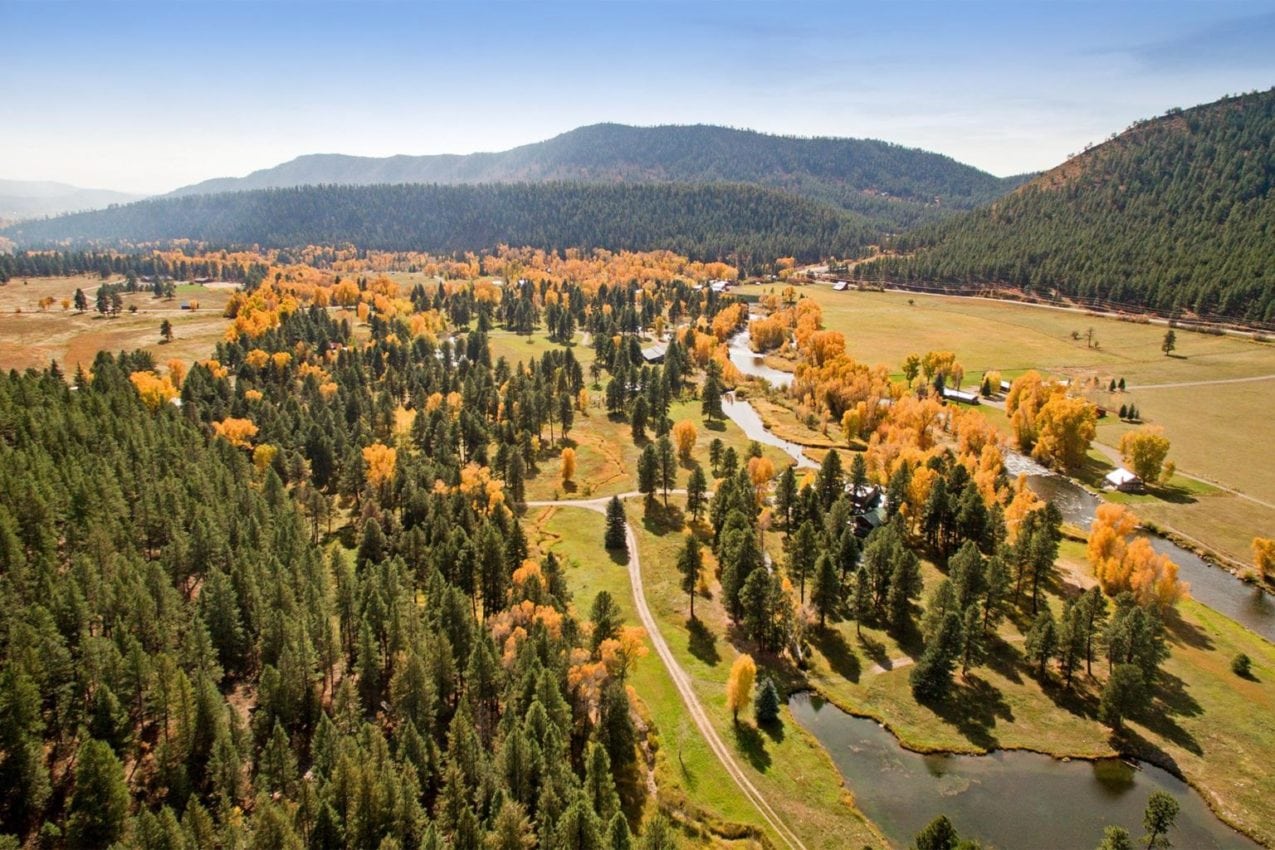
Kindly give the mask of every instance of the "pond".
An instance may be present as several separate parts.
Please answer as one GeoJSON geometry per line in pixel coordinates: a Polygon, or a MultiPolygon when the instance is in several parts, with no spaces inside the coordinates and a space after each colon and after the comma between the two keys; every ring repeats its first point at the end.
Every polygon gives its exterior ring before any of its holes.
{"type": "MultiPolygon", "coordinates": [[[[1195,554],[1162,537],[1150,535],[1153,550],[1167,556],[1178,565],[1180,578],[1189,583],[1191,596],[1204,605],[1232,619],[1269,640],[1275,641],[1275,604],[1270,595],[1258,587],[1246,584],[1226,570],[1213,566],[1195,554]]],[[[1058,507],[1065,521],[1083,529],[1091,527],[1102,500],[1068,478],[1053,473],[1020,454],[1010,451],[1006,457],[1006,467],[1011,476],[1026,474],[1028,486],[1039,496],[1058,507]]]]}
{"type": "Polygon", "coordinates": [[[938,814],[946,814],[962,837],[979,839],[987,848],[1076,848],[1090,850],[1099,844],[1105,825],[1123,825],[1137,841],[1142,835],[1142,814],[1151,791],[1162,790],[1172,795],[1182,806],[1172,836],[1173,846],[1193,850],[1254,850],[1261,846],[1219,821],[1189,785],[1156,766],[1114,759],[1063,761],[1039,754],[1017,751],[997,751],[984,756],[924,755],[905,750],[888,730],[872,720],[854,717],[809,693],[797,693],[788,702],[796,722],[814,735],[829,753],[861,809],[897,846],[908,847],[916,833],[938,814]]]}

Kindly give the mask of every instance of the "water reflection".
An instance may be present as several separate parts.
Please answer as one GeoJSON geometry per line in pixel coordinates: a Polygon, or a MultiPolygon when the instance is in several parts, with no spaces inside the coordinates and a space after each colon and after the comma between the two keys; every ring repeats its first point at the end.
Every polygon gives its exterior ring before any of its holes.
{"type": "Polygon", "coordinates": [[[989,848],[1092,848],[1098,844],[1106,825],[1122,825],[1134,836],[1142,835],[1142,814],[1151,791],[1164,789],[1182,805],[1173,837],[1175,846],[1200,850],[1252,850],[1260,846],[1218,820],[1191,788],[1165,771],[1150,765],[1114,760],[1066,762],[1035,753],[997,751],[985,756],[921,755],[904,750],[889,732],[874,721],[850,716],[812,694],[795,694],[788,703],[797,722],[811,732],[830,754],[863,812],[898,846],[909,846],[913,836],[936,814],[946,813],[962,836],[977,837],[989,848]]]}

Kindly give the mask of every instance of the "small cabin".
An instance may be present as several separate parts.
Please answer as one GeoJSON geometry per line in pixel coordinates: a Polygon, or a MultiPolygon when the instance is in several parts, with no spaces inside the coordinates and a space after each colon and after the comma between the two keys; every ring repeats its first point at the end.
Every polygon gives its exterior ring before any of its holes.
{"type": "Polygon", "coordinates": [[[833,287],[834,291],[839,291],[837,292],[845,291],[848,287],[848,282],[843,280],[839,280],[834,283],[833,287]]]}
{"type": "Polygon", "coordinates": [[[660,342],[646,347],[641,350],[642,357],[648,364],[656,364],[664,362],[668,347],[668,342],[660,342]]]}
{"type": "Polygon", "coordinates": [[[944,388],[941,394],[942,398],[949,401],[953,401],[965,404],[978,405],[981,403],[979,393],[965,392],[948,388],[944,388]]]}
{"type": "Polygon", "coordinates": [[[1122,492],[1139,493],[1145,491],[1145,485],[1142,479],[1127,469],[1121,467],[1113,470],[1104,477],[1104,486],[1122,492]]]}
{"type": "Polygon", "coordinates": [[[712,292],[723,294],[729,292],[731,287],[730,282],[723,280],[714,280],[709,282],[709,287],[712,292]]]}
{"type": "Polygon", "coordinates": [[[1000,391],[1003,393],[1008,393],[1012,386],[1011,382],[1007,380],[1000,380],[1000,391]]]}

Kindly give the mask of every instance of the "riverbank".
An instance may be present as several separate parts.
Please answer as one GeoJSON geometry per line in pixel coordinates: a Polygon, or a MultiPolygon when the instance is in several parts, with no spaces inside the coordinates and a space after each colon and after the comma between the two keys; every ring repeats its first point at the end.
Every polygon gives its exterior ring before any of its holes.
{"type": "MultiPolygon", "coordinates": [[[[1275,698],[1268,683],[1275,680],[1275,647],[1229,618],[1193,600],[1185,600],[1169,623],[1171,651],[1143,720],[1130,722],[1122,734],[1114,737],[1096,718],[1102,678],[1082,675],[1070,691],[1052,677],[1037,681],[1011,644],[1022,639],[1031,617],[1021,610],[1002,627],[1001,640],[989,663],[961,680],[954,697],[944,706],[922,706],[915,701],[902,668],[871,676],[864,675],[865,661],[915,656],[919,649],[913,636],[900,641],[883,632],[839,622],[824,630],[811,629],[812,653],[802,682],[850,714],[871,718],[889,728],[905,748],[916,752],[981,754],[996,750],[1021,750],[1061,758],[1137,757],[1186,780],[1221,820],[1267,846],[1275,843],[1275,779],[1266,767],[1275,759],[1275,741],[1267,720],[1275,710],[1275,698]],[[1230,671],[1229,660],[1244,651],[1263,671],[1244,681],[1230,671]]],[[[1060,573],[1047,589],[1045,601],[1058,615],[1065,599],[1091,584],[1082,541],[1065,543],[1060,573]]],[[[928,563],[924,570],[927,593],[942,576],[928,563]]],[[[1229,573],[1205,566],[1234,583],[1229,573]]]]}

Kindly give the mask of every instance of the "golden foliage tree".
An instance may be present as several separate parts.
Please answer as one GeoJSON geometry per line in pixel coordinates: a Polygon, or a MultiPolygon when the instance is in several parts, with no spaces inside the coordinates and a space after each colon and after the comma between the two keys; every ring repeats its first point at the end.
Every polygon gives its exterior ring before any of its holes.
{"type": "Polygon", "coordinates": [[[698,435],[696,425],[690,420],[681,420],[672,426],[672,435],[679,457],[684,461],[689,461],[698,435]]]}
{"type": "Polygon", "coordinates": [[[756,674],[756,665],[751,655],[741,654],[732,665],[727,685],[727,706],[732,712],[733,719],[737,722],[740,709],[745,707],[750,703],[752,689],[756,674]]]}
{"type": "Polygon", "coordinates": [[[168,376],[160,377],[149,371],[138,371],[130,374],[130,380],[143,402],[152,412],[158,410],[162,405],[171,401],[178,396],[178,391],[168,376]]]}
{"type": "Polygon", "coordinates": [[[1120,439],[1119,448],[1124,464],[1140,478],[1147,482],[1154,482],[1160,479],[1165,467],[1165,460],[1170,449],[1170,441],[1164,434],[1163,429],[1157,426],[1146,426],[1126,433],[1120,439]]]}
{"type": "Polygon", "coordinates": [[[395,470],[397,453],[395,448],[387,446],[378,442],[363,448],[362,454],[366,469],[366,480],[371,486],[379,488],[392,480],[395,470]]]}
{"type": "Polygon", "coordinates": [[[576,467],[576,454],[573,448],[564,448],[561,454],[561,479],[564,484],[571,481],[574,475],[576,467]]]}
{"type": "Polygon", "coordinates": [[[749,478],[753,485],[759,506],[764,502],[766,490],[775,473],[773,464],[769,458],[763,456],[750,458],[747,469],[749,478]]]}
{"type": "Polygon", "coordinates": [[[1036,441],[1031,455],[1042,463],[1064,469],[1078,468],[1084,461],[1090,445],[1096,434],[1097,411],[1093,404],[1081,398],[1071,397],[1055,393],[1039,411],[1036,418],[1036,441]]]}
{"type": "Polygon", "coordinates": [[[219,422],[213,422],[212,427],[215,434],[227,440],[233,445],[240,448],[249,448],[252,440],[258,434],[258,427],[250,420],[241,418],[229,417],[219,422]]]}
{"type": "Polygon", "coordinates": [[[1275,539],[1271,538],[1255,537],[1252,542],[1252,548],[1254,560],[1254,565],[1260,575],[1267,578],[1275,571],[1275,539]]]}
{"type": "Polygon", "coordinates": [[[1189,587],[1178,579],[1178,566],[1166,556],[1155,552],[1146,536],[1134,536],[1138,526],[1137,517],[1123,505],[1108,503],[1099,506],[1090,534],[1087,549],[1088,562],[1105,593],[1114,596],[1125,591],[1132,591],[1139,604],[1164,608],[1172,605],[1185,596],[1189,587]]]}

